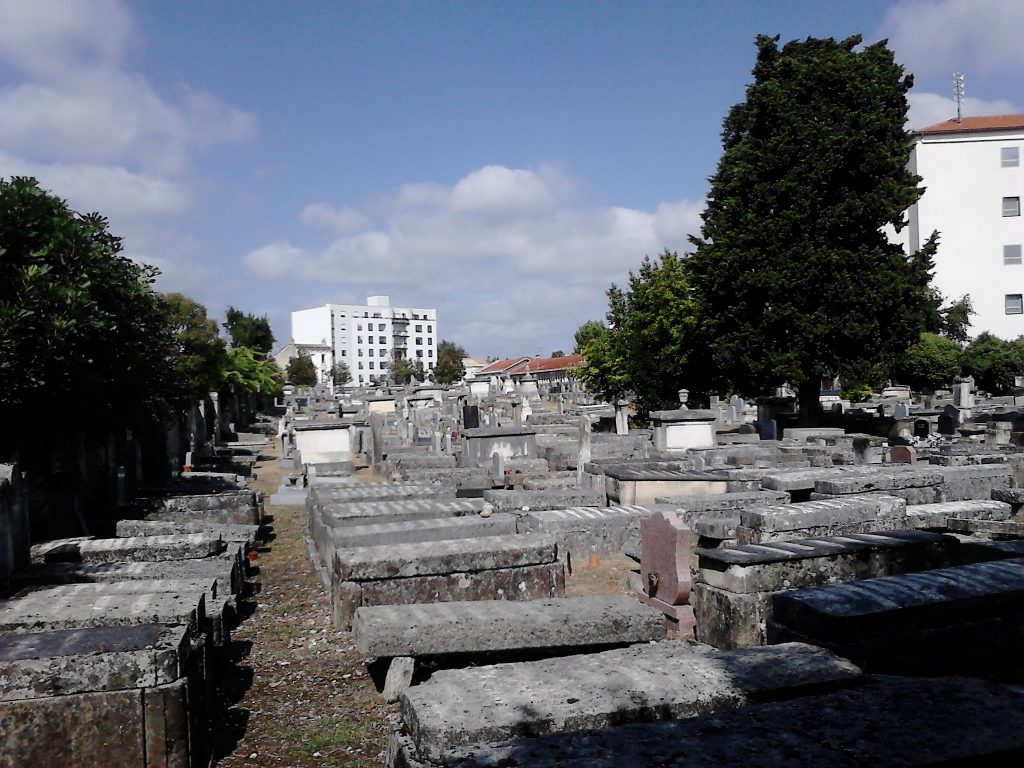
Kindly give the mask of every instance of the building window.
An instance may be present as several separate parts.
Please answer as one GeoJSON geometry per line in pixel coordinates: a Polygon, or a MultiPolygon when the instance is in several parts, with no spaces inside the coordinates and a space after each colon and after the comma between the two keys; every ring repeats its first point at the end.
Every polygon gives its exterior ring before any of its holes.
{"type": "Polygon", "coordinates": [[[359,370],[363,370],[364,369],[364,365],[362,361],[358,362],[358,368],[359,370]]]}
{"type": "Polygon", "coordinates": [[[433,358],[434,354],[433,350],[431,349],[432,350],[428,350],[428,356],[429,358],[433,358]]]}
{"type": "Polygon", "coordinates": [[[374,355],[374,350],[375,349],[372,348],[368,349],[368,355],[369,357],[373,357],[374,355]]]}
{"type": "Polygon", "coordinates": [[[1021,244],[1003,245],[1003,259],[1004,265],[1022,265],[1022,248],[1021,244]]]}
{"type": "MultiPolygon", "coordinates": [[[[423,351],[421,350],[417,350],[416,353],[417,358],[422,358],[423,356],[423,351]]],[[[1018,298],[1020,298],[1019,295],[1018,298]]]]}
{"type": "Polygon", "coordinates": [[[416,325],[415,327],[415,331],[418,332],[422,332],[422,325],[416,325]]]}
{"type": "Polygon", "coordinates": [[[379,337],[378,338],[378,343],[382,345],[386,345],[386,338],[385,336],[381,336],[379,337]]]}
{"type": "Polygon", "coordinates": [[[427,342],[428,345],[432,345],[433,343],[432,337],[428,337],[427,342]]]}
{"type": "Polygon", "coordinates": [[[1001,156],[1001,167],[1018,167],[1020,163],[1020,152],[1019,147],[1013,146],[1015,147],[1003,147],[1000,152],[1001,156]]]}
{"type": "Polygon", "coordinates": [[[361,349],[357,349],[357,354],[359,357],[363,357],[363,350],[361,349]]]}
{"type": "Polygon", "coordinates": [[[422,337],[415,337],[415,344],[420,345],[422,345],[422,337]]]}
{"type": "Polygon", "coordinates": [[[347,351],[346,349],[342,349],[341,352],[341,356],[343,357],[347,356],[347,351]]]}
{"type": "Polygon", "coordinates": [[[369,362],[368,366],[372,371],[374,368],[374,362],[369,362]]]}
{"type": "Polygon", "coordinates": [[[427,327],[427,331],[428,333],[432,333],[432,325],[428,325],[427,327]]]}
{"type": "Polygon", "coordinates": [[[1024,296],[1021,294],[1007,294],[1005,297],[1005,314],[1024,314],[1024,296]]]}
{"type": "Polygon", "coordinates": [[[362,337],[363,336],[357,336],[357,343],[361,344],[363,340],[362,337]]]}
{"type": "Polygon", "coordinates": [[[1020,216],[1020,199],[1019,195],[1014,197],[1004,197],[1002,200],[1002,217],[1015,217],[1020,216]]]}
{"type": "Polygon", "coordinates": [[[361,323],[357,324],[357,330],[362,331],[363,327],[361,323]]]}

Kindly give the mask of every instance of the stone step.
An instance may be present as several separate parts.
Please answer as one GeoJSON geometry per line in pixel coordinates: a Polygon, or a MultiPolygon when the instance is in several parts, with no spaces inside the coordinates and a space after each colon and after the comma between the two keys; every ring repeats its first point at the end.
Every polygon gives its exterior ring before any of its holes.
{"type": "Polygon", "coordinates": [[[849,662],[819,648],[798,644],[724,652],[678,640],[570,657],[436,672],[430,680],[403,693],[400,714],[412,746],[420,759],[438,762],[455,748],[469,744],[502,741],[517,737],[597,728],[652,719],[677,719],[738,707],[760,697],[787,698],[814,689],[848,684],[860,677],[860,671],[849,662]]]}
{"type": "Polygon", "coordinates": [[[378,657],[415,656],[531,649],[550,649],[645,642],[663,639],[666,631],[663,614],[625,595],[534,600],[525,602],[487,601],[361,607],[356,611],[352,628],[355,645],[361,653],[378,657]]]}
{"type": "MultiPolygon", "coordinates": [[[[778,702],[761,703],[681,720],[672,720],[558,734],[491,745],[463,747],[445,756],[447,768],[528,768],[557,765],[563,768],[614,768],[650,766],[681,768],[742,765],[746,768],[782,768],[800,765],[839,768],[958,765],[1012,765],[1024,762],[1024,729],[1006,727],[1008,723],[1024,723],[1024,691],[968,677],[932,678],[868,677],[863,685],[826,694],[778,702]]],[[[419,767],[423,763],[403,762],[404,753],[390,763],[419,767]]],[[[400,737],[398,742],[408,754],[409,741],[400,737]]]]}
{"type": "Polygon", "coordinates": [[[216,554],[223,550],[223,543],[219,536],[198,533],[192,534],[149,536],[105,539],[63,539],[33,545],[31,552],[32,563],[52,562],[75,562],[90,563],[132,561],[158,561],[203,558],[216,554]]]}
{"type": "Polygon", "coordinates": [[[342,526],[330,529],[331,540],[336,548],[350,548],[368,546],[388,546],[400,544],[491,536],[514,535],[516,531],[516,515],[499,513],[485,519],[477,515],[471,516],[418,519],[360,525],[342,526]]]}

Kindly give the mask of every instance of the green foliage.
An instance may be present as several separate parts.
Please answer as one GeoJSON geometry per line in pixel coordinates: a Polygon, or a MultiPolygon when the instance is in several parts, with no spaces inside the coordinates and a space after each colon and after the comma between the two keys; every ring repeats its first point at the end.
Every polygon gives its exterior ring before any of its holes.
{"type": "Polygon", "coordinates": [[[228,307],[226,314],[225,327],[230,335],[233,346],[250,348],[266,356],[272,349],[274,342],[274,337],[266,316],[258,317],[252,314],[245,314],[233,307],[228,307]]]}
{"type": "Polygon", "coordinates": [[[610,400],[622,397],[632,391],[640,414],[677,403],[677,390],[690,382],[687,377],[694,372],[688,364],[698,320],[684,262],[677,254],[665,250],[657,262],[645,257],[638,271],[629,274],[628,287],[625,291],[614,285],[609,289],[608,326],[599,329],[588,323],[577,332],[577,342],[583,334],[584,343],[579,352],[587,359],[578,375],[588,389],[610,400]]]}
{"type": "Polygon", "coordinates": [[[411,382],[413,378],[421,382],[425,380],[426,374],[422,363],[419,359],[414,363],[403,357],[399,358],[394,358],[389,365],[389,376],[390,380],[399,385],[405,385],[411,382]]]}
{"type": "Polygon", "coordinates": [[[174,387],[172,399],[177,407],[183,407],[204,397],[210,392],[218,390],[223,382],[227,357],[226,344],[219,336],[217,322],[207,316],[206,307],[179,293],[170,293],[162,297],[164,319],[173,337],[176,350],[172,363],[174,387]]]}
{"type": "Polygon", "coordinates": [[[715,387],[754,396],[768,394],[786,380],[799,386],[804,420],[816,419],[819,378],[825,372],[853,381],[867,381],[872,369],[889,368],[925,329],[938,325],[938,306],[928,286],[937,236],[909,258],[882,233],[887,224],[902,230],[905,210],[919,198],[918,178],[906,170],[911,144],[904,130],[911,76],[906,76],[883,42],[860,48],[861,37],[789,42],[780,51],[775,37],[759,36],[757,61],[744,103],[734,106],[723,123],[723,154],[712,182],[701,237],[691,239],[697,249],[689,265],[703,320],[701,336],[713,340],[704,368],[712,373],[715,387]]]}
{"type": "Polygon", "coordinates": [[[940,331],[943,336],[961,345],[966,344],[968,340],[968,332],[970,325],[970,317],[975,314],[969,295],[965,295],[954,301],[948,306],[940,310],[941,318],[940,331]]]}
{"type": "Polygon", "coordinates": [[[434,378],[436,382],[443,384],[451,384],[462,380],[465,375],[463,360],[467,355],[464,349],[453,342],[441,340],[438,346],[438,355],[437,364],[434,369],[434,378]]]}
{"type": "Polygon", "coordinates": [[[1003,395],[1011,393],[1014,387],[1015,376],[1024,374],[1024,336],[1012,342],[1004,341],[987,332],[981,334],[963,350],[963,371],[974,378],[977,388],[995,395],[1003,395]]]}
{"type": "Polygon", "coordinates": [[[916,392],[931,394],[937,389],[950,385],[956,377],[960,376],[963,351],[955,341],[932,333],[924,333],[916,344],[911,346],[898,362],[894,370],[895,377],[900,383],[908,385],[916,392]]]}
{"type": "Polygon", "coordinates": [[[574,335],[575,344],[574,349],[574,354],[582,354],[582,350],[592,338],[599,336],[607,330],[601,321],[595,320],[589,320],[582,324],[577,330],[574,335]]]}
{"type": "Polygon", "coordinates": [[[350,369],[347,363],[343,361],[337,361],[332,368],[330,374],[333,385],[338,386],[343,386],[349,383],[352,379],[350,369]]]}
{"type": "Polygon", "coordinates": [[[315,365],[308,354],[301,353],[296,357],[291,357],[286,369],[286,378],[289,383],[300,386],[315,386],[317,383],[317,374],[315,365]]]}
{"type": "Polygon", "coordinates": [[[851,383],[842,387],[840,394],[840,398],[854,402],[862,402],[870,398],[874,390],[870,385],[863,383],[851,383]]]}
{"type": "Polygon", "coordinates": [[[223,385],[229,391],[238,395],[258,394],[270,397],[275,397],[281,394],[283,387],[283,373],[274,361],[266,358],[263,354],[247,347],[236,346],[227,349],[223,385]]]}
{"type": "Polygon", "coordinates": [[[34,178],[14,178],[0,181],[0,408],[10,414],[40,412],[31,410],[45,404],[47,412],[93,417],[114,417],[131,422],[155,416],[164,401],[171,383],[167,360],[175,353],[160,303],[151,286],[157,270],[133,262],[122,254],[122,240],[109,232],[106,219],[97,214],[82,215],[70,209],[63,200],[41,189],[34,178]]]}
{"type": "Polygon", "coordinates": [[[551,358],[557,358],[567,356],[563,350],[554,350],[550,355],[551,358]]]}

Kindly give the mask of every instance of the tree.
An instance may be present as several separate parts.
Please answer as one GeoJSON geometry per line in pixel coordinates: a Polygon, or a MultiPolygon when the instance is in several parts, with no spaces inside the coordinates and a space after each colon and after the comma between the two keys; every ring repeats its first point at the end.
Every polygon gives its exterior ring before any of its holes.
{"type": "Polygon", "coordinates": [[[627,291],[614,285],[608,290],[609,306],[607,327],[587,327],[588,340],[580,351],[587,361],[581,368],[580,377],[588,389],[612,401],[633,392],[639,413],[678,403],[678,389],[696,383],[696,371],[688,364],[693,347],[698,320],[683,258],[666,250],[656,262],[645,256],[638,272],[629,274],[627,291]]]}
{"type": "Polygon", "coordinates": [[[426,375],[422,361],[418,360],[414,363],[406,358],[394,355],[389,365],[389,379],[398,385],[405,385],[411,382],[413,378],[424,382],[426,375]]]}
{"type": "Polygon", "coordinates": [[[267,316],[258,317],[252,314],[245,314],[233,307],[228,307],[226,314],[225,327],[230,334],[233,346],[239,346],[248,347],[265,355],[269,354],[274,344],[274,338],[267,316]]]}
{"type": "Polygon", "coordinates": [[[973,377],[978,389],[997,395],[1009,394],[1015,386],[1015,377],[1024,374],[1024,336],[1012,342],[1005,341],[985,332],[972,341],[963,351],[963,372],[973,377]]]}
{"type": "Polygon", "coordinates": [[[258,394],[269,397],[275,397],[281,394],[283,387],[283,373],[274,361],[248,347],[237,346],[227,349],[224,376],[224,387],[230,392],[237,395],[247,395],[258,394]]]}
{"type": "Polygon", "coordinates": [[[347,363],[343,361],[337,361],[332,367],[330,374],[332,382],[334,386],[343,386],[349,383],[352,379],[350,369],[347,363]]]}
{"type": "Polygon", "coordinates": [[[551,358],[555,358],[564,357],[566,356],[564,351],[560,350],[554,350],[550,355],[551,358]]]}
{"type": "Polygon", "coordinates": [[[938,306],[928,284],[938,235],[909,257],[882,232],[887,225],[902,230],[905,211],[920,197],[919,178],[906,169],[911,145],[904,130],[911,76],[905,74],[883,42],[858,49],[862,38],[792,41],[779,50],[776,37],[758,36],[757,59],[745,102],[732,107],[723,124],[723,153],[713,179],[700,237],[690,239],[697,248],[689,266],[703,321],[700,334],[711,341],[707,363],[717,387],[754,396],[769,394],[784,381],[798,385],[802,423],[817,422],[820,378],[827,373],[852,381],[866,381],[872,369],[890,366],[924,331],[937,325],[938,306]]]}
{"type": "Polygon", "coordinates": [[[916,343],[910,347],[897,364],[894,371],[896,380],[911,387],[915,391],[931,395],[935,390],[949,385],[960,375],[962,362],[963,350],[955,341],[932,333],[924,333],[916,343]]]}
{"type": "Polygon", "coordinates": [[[575,344],[574,349],[574,354],[582,354],[583,347],[593,338],[602,334],[607,330],[602,322],[597,320],[589,320],[582,324],[577,330],[574,335],[575,344]]]}
{"type": "Polygon", "coordinates": [[[452,384],[462,380],[465,375],[463,360],[467,355],[464,349],[453,342],[441,340],[438,346],[438,353],[437,364],[434,369],[434,378],[436,382],[443,384],[452,384]]]}
{"type": "Polygon", "coordinates": [[[96,213],[84,215],[71,210],[63,200],[41,189],[35,178],[0,179],[0,410],[9,433],[17,432],[15,425],[23,418],[32,420],[36,433],[47,436],[46,419],[103,420],[108,426],[152,420],[163,409],[171,382],[168,364],[174,350],[157,295],[151,287],[158,270],[132,261],[122,254],[122,240],[109,232],[106,219],[96,213]]]}
{"type": "Polygon", "coordinates": [[[173,363],[174,389],[173,401],[177,407],[184,408],[219,388],[223,380],[227,358],[225,342],[219,336],[217,322],[207,316],[206,307],[179,293],[170,293],[161,297],[165,320],[174,340],[176,351],[173,363]]]}
{"type": "Polygon", "coordinates": [[[301,386],[315,386],[317,383],[317,374],[315,365],[308,354],[300,353],[298,356],[290,358],[286,371],[286,378],[290,383],[301,386]]]}

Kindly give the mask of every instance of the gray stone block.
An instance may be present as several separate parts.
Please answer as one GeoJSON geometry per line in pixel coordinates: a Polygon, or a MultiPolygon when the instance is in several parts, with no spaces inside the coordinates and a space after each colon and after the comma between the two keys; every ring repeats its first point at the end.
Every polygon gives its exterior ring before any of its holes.
{"type": "Polygon", "coordinates": [[[981,520],[1007,520],[1011,515],[1011,507],[1007,503],[990,499],[986,500],[975,500],[957,501],[928,504],[912,505],[907,507],[907,513],[916,528],[946,528],[949,518],[981,520]]]}
{"type": "Polygon", "coordinates": [[[607,507],[607,497],[603,490],[566,489],[562,490],[528,491],[522,490],[488,490],[484,492],[484,499],[492,504],[496,511],[505,512],[521,511],[525,506],[530,511],[561,509],[573,507],[607,507]]]}
{"type": "Polygon", "coordinates": [[[534,649],[551,649],[645,642],[663,639],[666,631],[664,616],[660,611],[641,604],[628,595],[533,600],[526,602],[488,601],[364,607],[357,609],[353,622],[353,640],[361,653],[379,657],[414,656],[534,649]]]}
{"type": "Polygon", "coordinates": [[[106,539],[63,539],[32,545],[32,563],[53,562],[75,562],[92,563],[130,561],[155,561],[202,558],[219,553],[223,548],[223,543],[219,536],[207,534],[184,534],[106,539]]]}
{"type": "Polygon", "coordinates": [[[117,522],[115,532],[118,537],[133,537],[163,535],[177,535],[193,533],[205,533],[229,541],[242,543],[251,548],[259,539],[260,526],[256,525],[227,524],[196,522],[183,523],[147,520],[121,520],[117,522]]]}
{"type": "Polygon", "coordinates": [[[895,490],[932,487],[937,486],[945,480],[941,472],[931,469],[922,469],[915,471],[897,471],[890,473],[876,471],[860,475],[850,475],[816,480],[814,484],[815,492],[830,496],[870,493],[889,493],[895,490]]]}
{"type": "Polygon", "coordinates": [[[355,548],[335,551],[332,571],[338,581],[361,581],[404,578],[517,567],[555,562],[557,554],[556,545],[551,536],[539,534],[488,537],[478,540],[468,539],[355,548]]]}
{"type": "Polygon", "coordinates": [[[577,507],[565,509],[534,511],[519,514],[518,533],[546,533],[554,537],[561,555],[570,556],[578,562],[585,561],[589,554],[605,555],[616,554],[621,550],[627,539],[639,533],[639,521],[652,513],[647,508],[636,505],[619,507],[577,507]]]}
{"type": "Polygon", "coordinates": [[[943,475],[943,501],[978,500],[990,499],[992,489],[1007,489],[1013,486],[1015,474],[1014,466],[1006,464],[984,464],[971,466],[936,467],[943,475]]]}
{"type": "Polygon", "coordinates": [[[901,530],[909,526],[905,499],[881,494],[866,494],[744,510],[740,512],[741,527],[737,532],[740,543],[755,543],[794,537],[799,535],[816,536],[858,532],[901,530]]]}
{"type": "Polygon", "coordinates": [[[738,510],[754,506],[786,504],[790,501],[789,494],[783,491],[766,491],[729,492],[721,494],[684,496],[668,496],[656,498],[656,503],[677,506],[683,514],[692,514],[706,512],[729,511],[738,510]]]}
{"type": "Polygon", "coordinates": [[[518,737],[599,728],[654,718],[677,719],[738,707],[760,697],[787,698],[813,687],[841,686],[856,680],[861,673],[855,666],[818,648],[798,644],[725,652],[683,642],[671,641],[561,659],[506,664],[436,672],[430,680],[403,693],[400,710],[409,739],[421,759],[438,761],[455,748],[473,743],[496,742],[518,737]]]}
{"type": "MultiPolygon", "coordinates": [[[[930,678],[867,677],[862,686],[787,701],[760,703],[685,719],[627,725],[596,731],[578,731],[457,749],[445,758],[447,768],[528,768],[557,765],[563,768],[591,768],[725,766],[742,764],[746,768],[790,768],[797,765],[854,768],[862,766],[1011,765],[1024,760],[1024,729],[1006,727],[1006,723],[1024,721],[1024,693],[1017,689],[968,677],[930,678]]],[[[409,750],[409,740],[395,731],[392,765],[414,765],[398,750],[409,750]]]]}
{"type": "Polygon", "coordinates": [[[336,527],[330,530],[331,541],[336,548],[350,548],[368,546],[380,546],[444,540],[494,536],[515,535],[517,526],[516,515],[499,513],[485,519],[478,515],[442,518],[432,518],[336,527]]]}

